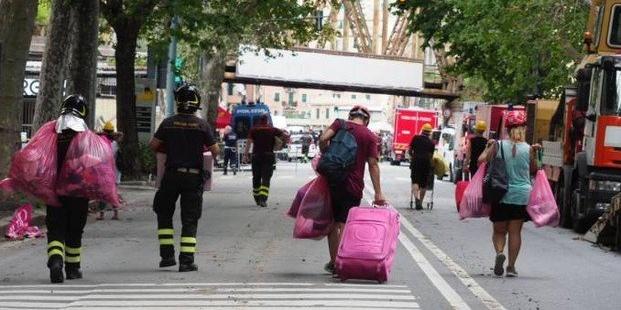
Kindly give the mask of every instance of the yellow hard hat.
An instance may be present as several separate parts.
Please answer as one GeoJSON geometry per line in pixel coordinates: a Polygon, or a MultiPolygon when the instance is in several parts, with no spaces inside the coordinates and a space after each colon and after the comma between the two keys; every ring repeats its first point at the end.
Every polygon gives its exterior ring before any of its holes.
{"type": "Polygon", "coordinates": [[[103,127],[104,132],[105,131],[114,131],[114,126],[111,121],[106,121],[103,127]]]}
{"type": "Polygon", "coordinates": [[[425,123],[422,127],[422,131],[425,132],[430,132],[434,129],[433,128],[429,123],[425,123]]]}
{"type": "Polygon", "coordinates": [[[487,130],[487,125],[485,121],[481,120],[480,120],[476,122],[475,126],[475,130],[481,132],[483,132],[487,130]]]}

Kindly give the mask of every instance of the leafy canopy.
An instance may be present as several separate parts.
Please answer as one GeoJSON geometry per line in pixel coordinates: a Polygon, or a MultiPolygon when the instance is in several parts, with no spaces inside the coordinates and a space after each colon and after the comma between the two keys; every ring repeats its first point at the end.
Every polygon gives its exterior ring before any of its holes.
{"type": "Polygon", "coordinates": [[[297,44],[311,41],[330,31],[319,33],[315,28],[313,17],[315,13],[315,7],[313,1],[281,0],[177,0],[168,5],[159,8],[145,29],[144,34],[153,47],[158,47],[159,52],[165,52],[171,35],[175,35],[180,40],[182,56],[192,58],[200,54],[212,55],[216,53],[227,54],[236,52],[241,44],[249,44],[257,47],[257,51],[266,48],[289,48],[297,44]],[[168,26],[172,16],[177,16],[179,20],[178,27],[172,31],[168,26]]]}
{"type": "Polygon", "coordinates": [[[583,32],[585,28],[589,7],[585,0],[408,0],[396,3],[392,8],[400,14],[407,11],[412,12],[409,19],[409,31],[421,33],[429,46],[436,48],[449,48],[448,54],[454,58],[454,63],[448,70],[453,74],[462,75],[468,80],[481,82],[484,87],[484,98],[493,101],[522,101],[526,95],[553,96],[558,94],[563,85],[570,83],[574,68],[579,60],[583,32]]]}

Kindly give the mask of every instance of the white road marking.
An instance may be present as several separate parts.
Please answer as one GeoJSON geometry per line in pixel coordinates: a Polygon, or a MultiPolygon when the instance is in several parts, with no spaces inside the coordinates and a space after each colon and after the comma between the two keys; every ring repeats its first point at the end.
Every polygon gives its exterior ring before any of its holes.
{"type": "Polygon", "coordinates": [[[125,309],[133,307],[150,308],[176,307],[183,308],[190,307],[216,309],[220,307],[228,309],[251,307],[255,309],[337,309],[419,309],[417,299],[407,287],[387,288],[383,286],[343,285],[338,284],[288,283],[269,283],[130,283],[56,286],[50,285],[0,285],[0,308],[33,309],[65,309],[69,308],[108,309],[121,307],[125,309]]]}
{"type": "Polygon", "coordinates": [[[188,293],[203,293],[207,291],[222,293],[265,292],[290,293],[316,293],[320,292],[331,293],[336,293],[340,292],[349,293],[366,293],[399,294],[409,294],[412,292],[407,289],[383,289],[383,285],[381,289],[343,288],[332,287],[320,288],[275,288],[271,287],[267,288],[211,288],[166,288],[160,289],[156,288],[146,289],[121,288],[115,289],[103,289],[99,288],[86,290],[56,289],[40,290],[41,289],[29,290],[4,290],[0,291],[0,300],[6,295],[14,296],[19,295],[42,294],[65,295],[83,295],[95,293],[171,293],[179,292],[188,293]]]}
{"type": "Polygon", "coordinates": [[[409,253],[413,259],[425,274],[427,277],[447,301],[453,309],[460,309],[467,310],[471,309],[463,299],[444,279],[406,235],[402,232],[399,236],[399,240],[409,253]]]}
{"type": "MultiPolygon", "coordinates": [[[[499,310],[506,310],[506,308],[501,304],[474,280],[466,271],[439,248],[428,238],[415,228],[405,216],[401,215],[400,220],[402,227],[406,230],[413,236],[438,259],[476,296],[488,309],[499,310]]],[[[413,243],[407,238],[402,229],[399,238],[402,244],[405,246],[404,240],[412,245],[414,250],[416,251],[424,258],[413,243]]],[[[370,192],[365,188],[365,193],[369,196],[371,196],[370,192]]],[[[440,288],[436,285],[442,294],[446,297],[440,288]]],[[[430,266],[436,274],[437,272],[430,264],[430,266]]],[[[415,261],[414,255],[410,252],[415,261]]],[[[428,277],[431,275],[425,272],[428,277]]],[[[369,188],[368,183],[365,187],[369,188]]]]}
{"type": "MultiPolygon", "coordinates": [[[[90,294],[78,297],[80,301],[91,300],[116,300],[120,299],[125,300],[191,300],[195,299],[208,300],[249,299],[255,300],[272,299],[284,299],[313,300],[336,299],[377,300],[414,301],[416,297],[408,295],[361,294],[333,293],[311,294],[207,294],[199,292],[195,292],[192,294],[97,294],[90,294]]],[[[20,300],[29,301],[67,301],[69,296],[62,296],[62,293],[51,296],[23,295],[25,296],[15,295],[4,298],[0,298],[0,302],[7,301],[16,301],[20,300]]]]}
{"type": "MultiPolygon", "coordinates": [[[[345,307],[341,306],[335,307],[313,306],[311,310],[350,310],[373,309],[378,309],[378,307],[345,307]]],[[[119,307],[109,307],[93,306],[89,306],[88,309],[109,310],[119,310],[119,307]]],[[[298,310],[308,308],[303,306],[297,307],[280,307],[280,306],[276,309],[281,310],[298,310]]],[[[215,307],[211,306],[207,309],[212,310],[228,310],[237,309],[239,308],[223,307],[215,307]]],[[[273,307],[254,306],[251,308],[247,308],[254,310],[274,310],[273,307]]],[[[381,307],[380,309],[385,310],[398,310],[413,309],[411,308],[387,307],[381,307]]],[[[125,310],[145,310],[145,307],[133,307],[123,306],[122,309],[125,310]]],[[[183,309],[206,309],[202,306],[192,306],[184,305],[183,309]]],[[[155,309],[170,308],[169,306],[152,306],[148,309],[155,309]]]]}
{"type": "Polygon", "coordinates": [[[503,310],[507,309],[501,304],[483,288],[460,266],[425,236],[420,232],[405,218],[401,217],[403,226],[446,266],[488,309],[503,310]]]}

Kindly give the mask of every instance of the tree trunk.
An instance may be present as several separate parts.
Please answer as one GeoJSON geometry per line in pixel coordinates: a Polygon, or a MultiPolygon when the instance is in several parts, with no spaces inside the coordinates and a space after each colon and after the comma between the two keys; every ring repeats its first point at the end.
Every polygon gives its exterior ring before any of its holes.
{"type": "Polygon", "coordinates": [[[114,29],[117,36],[117,43],[115,51],[116,69],[116,82],[117,86],[116,101],[116,106],[117,124],[118,130],[124,134],[121,146],[123,153],[123,161],[124,175],[133,178],[139,176],[139,164],[138,155],[139,147],[138,136],[136,126],[136,109],[135,86],[135,79],[134,75],[137,38],[140,27],[133,27],[127,23],[123,25],[116,25],[114,29]]]}
{"type": "Polygon", "coordinates": [[[95,128],[95,114],[96,92],[98,44],[99,22],[99,0],[83,0],[75,4],[71,9],[71,45],[69,61],[69,75],[67,85],[67,93],[78,93],[83,95],[86,99],[89,105],[89,112],[87,123],[90,128],[95,128]]]}
{"type": "Polygon", "coordinates": [[[43,124],[57,117],[60,105],[62,101],[63,93],[64,74],[70,42],[70,37],[67,33],[67,29],[70,29],[70,4],[66,1],[53,1],[52,10],[40,75],[40,89],[36,101],[33,125],[33,131],[37,130],[43,124]]]}
{"type": "Polygon", "coordinates": [[[37,13],[38,0],[0,0],[0,38],[0,42],[2,46],[0,50],[0,178],[7,173],[12,154],[18,149],[22,107],[23,97],[23,83],[25,75],[25,68],[31,39],[34,28],[34,20],[37,13]]]}
{"type": "Polygon", "coordinates": [[[216,52],[212,57],[205,61],[207,57],[203,56],[203,65],[201,69],[201,88],[206,96],[203,96],[206,108],[204,111],[204,117],[214,129],[217,116],[217,109],[219,104],[222,86],[221,87],[224,76],[226,60],[226,52],[216,52]]]}

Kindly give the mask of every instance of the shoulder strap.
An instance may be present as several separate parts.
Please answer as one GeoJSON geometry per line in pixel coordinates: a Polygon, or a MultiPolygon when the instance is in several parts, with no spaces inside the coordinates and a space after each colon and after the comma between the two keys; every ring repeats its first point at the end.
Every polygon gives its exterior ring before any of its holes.
{"type": "Polygon", "coordinates": [[[505,159],[505,154],[504,156],[503,145],[504,143],[501,139],[499,142],[500,148],[499,148],[501,155],[501,157],[504,161],[505,159]]]}
{"type": "Polygon", "coordinates": [[[343,129],[347,130],[348,128],[347,122],[343,119],[338,119],[340,128],[338,129],[343,129]]]}

